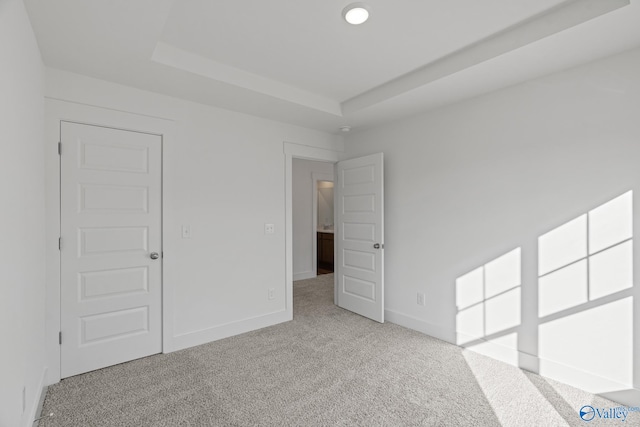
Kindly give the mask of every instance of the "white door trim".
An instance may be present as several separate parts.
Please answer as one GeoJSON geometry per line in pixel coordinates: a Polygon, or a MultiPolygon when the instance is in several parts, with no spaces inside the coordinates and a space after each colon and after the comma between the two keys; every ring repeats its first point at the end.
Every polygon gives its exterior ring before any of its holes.
{"type": "Polygon", "coordinates": [[[313,277],[317,277],[317,233],[319,230],[317,229],[318,223],[318,186],[317,188],[318,181],[329,181],[334,182],[334,174],[318,173],[312,173],[312,245],[312,269],[313,277]]]}
{"type": "MultiPolygon", "coordinates": [[[[173,120],[120,111],[53,99],[45,97],[45,167],[46,189],[46,336],[47,384],[52,384],[60,381],[60,348],[58,338],[60,327],[60,253],[58,249],[58,239],[60,235],[60,165],[58,153],[58,143],[60,139],[60,121],[67,121],[160,135],[162,139],[163,149],[174,142],[176,124],[173,120]]],[[[165,281],[167,266],[164,262],[162,277],[162,353],[173,351],[173,283],[165,281]]],[[[168,220],[163,196],[163,235],[168,220]]],[[[166,241],[163,241],[163,251],[167,251],[166,241]]]]}
{"type": "MultiPolygon", "coordinates": [[[[293,212],[293,192],[292,188],[293,178],[293,158],[320,161],[335,163],[340,160],[340,153],[336,151],[287,142],[285,141],[283,146],[285,157],[285,265],[285,291],[286,295],[285,300],[285,309],[288,321],[293,319],[293,222],[292,218],[293,212]]],[[[334,280],[334,302],[335,300],[336,285],[334,280]]]]}

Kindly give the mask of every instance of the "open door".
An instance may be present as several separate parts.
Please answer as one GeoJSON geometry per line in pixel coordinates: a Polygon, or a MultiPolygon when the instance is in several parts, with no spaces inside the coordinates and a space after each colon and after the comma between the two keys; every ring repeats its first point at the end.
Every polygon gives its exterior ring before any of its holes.
{"type": "Polygon", "coordinates": [[[384,234],[383,221],[384,217],[383,186],[383,152],[364,157],[337,162],[336,203],[336,251],[337,305],[380,323],[384,322],[384,234]]]}

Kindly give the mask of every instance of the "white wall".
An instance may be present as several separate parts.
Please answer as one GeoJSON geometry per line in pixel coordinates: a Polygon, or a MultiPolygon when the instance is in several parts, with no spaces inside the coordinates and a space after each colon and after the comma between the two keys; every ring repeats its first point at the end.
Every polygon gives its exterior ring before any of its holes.
{"type": "MultiPolygon", "coordinates": [[[[640,403],[640,398],[628,390],[640,387],[640,265],[638,255],[602,266],[602,258],[590,257],[590,286],[581,278],[560,277],[550,289],[554,302],[567,301],[566,310],[541,319],[538,315],[538,288],[544,281],[538,278],[538,239],[545,234],[582,215],[632,189],[633,193],[633,240],[640,238],[640,57],[640,50],[633,50],[620,55],[506,89],[365,132],[349,135],[344,143],[347,156],[353,157],[381,151],[385,153],[385,274],[387,319],[452,342],[464,344],[521,366],[627,403],[640,403]],[[464,319],[464,298],[474,300],[473,292],[482,293],[491,274],[498,272],[504,288],[517,287],[506,299],[477,304],[478,312],[464,319]],[[608,273],[597,277],[606,286],[617,286],[617,290],[599,300],[584,301],[588,286],[594,287],[598,268],[608,273]],[[467,331],[471,336],[457,335],[475,315],[480,331],[467,331]],[[426,306],[416,304],[418,291],[426,294],[426,306]],[[505,322],[503,329],[488,325],[498,319],[505,322]],[[635,273],[634,285],[628,280],[632,269],[635,273]],[[491,331],[481,329],[484,320],[491,331]]],[[[586,226],[557,240],[559,257],[571,251],[564,246],[585,245],[586,226]]],[[[619,219],[614,218],[610,231],[626,221],[624,207],[619,219]]],[[[599,210],[588,215],[593,229],[599,210]]]]}
{"type": "Polygon", "coordinates": [[[30,426],[42,387],[43,371],[45,366],[44,351],[44,167],[42,139],[43,135],[43,68],[37,44],[22,0],[6,0],[0,2],[0,105],[0,184],[2,237],[0,247],[0,335],[3,339],[0,354],[0,426],[30,426]],[[23,386],[26,390],[26,407],[23,412],[23,386]]]}
{"type": "MultiPolygon", "coordinates": [[[[164,142],[163,162],[164,248],[164,284],[172,288],[171,302],[173,307],[170,349],[179,349],[287,320],[291,314],[285,311],[285,158],[283,147],[284,141],[331,149],[343,149],[341,138],[332,135],[181,100],[48,68],[46,72],[46,94],[52,105],[66,104],[73,105],[85,104],[99,107],[95,121],[106,123],[111,111],[124,111],[147,117],[159,117],[175,123],[175,133],[164,142]],[[191,239],[181,239],[181,225],[190,225],[192,234],[191,239]],[[275,223],[275,235],[264,235],[264,223],[275,223]],[[273,287],[276,297],[269,301],[268,292],[273,287]]],[[[48,158],[49,165],[56,165],[57,159],[53,153],[48,158]]]]}
{"type": "Polygon", "coordinates": [[[294,280],[300,280],[317,276],[313,267],[315,226],[313,222],[313,174],[320,174],[333,176],[334,168],[333,163],[297,159],[293,159],[292,185],[293,231],[293,270],[294,280]]]}

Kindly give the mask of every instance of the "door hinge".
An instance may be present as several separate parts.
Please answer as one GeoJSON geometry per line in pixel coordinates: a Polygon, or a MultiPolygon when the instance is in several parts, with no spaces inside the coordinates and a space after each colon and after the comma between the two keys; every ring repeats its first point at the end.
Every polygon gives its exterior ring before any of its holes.
{"type": "Polygon", "coordinates": [[[59,345],[63,344],[62,343],[62,333],[60,330],[59,335],[59,345]]]}
{"type": "Polygon", "coordinates": [[[61,250],[61,238],[60,236],[58,242],[59,250],[61,250]]]}
{"type": "Polygon", "coordinates": [[[58,154],[61,155],[62,147],[61,149],[62,145],[61,142],[58,142],[58,154]]]}

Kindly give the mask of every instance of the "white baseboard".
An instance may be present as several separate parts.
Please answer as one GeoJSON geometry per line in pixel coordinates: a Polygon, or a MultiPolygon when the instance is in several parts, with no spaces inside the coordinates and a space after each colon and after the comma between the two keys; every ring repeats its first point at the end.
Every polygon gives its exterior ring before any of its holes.
{"type": "Polygon", "coordinates": [[[172,342],[171,351],[175,351],[203,344],[270,326],[292,320],[292,312],[285,310],[239,321],[180,335],[174,336],[172,342]]]}
{"type": "Polygon", "coordinates": [[[27,413],[28,415],[25,421],[24,427],[33,427],[34,423],[34,420],[40,416],[46,395],[46,393],[48,386],[46,385],[47,367],[44,367],[42,374],[40,378],[39,383],[36,389],[36,395],[32,402],[30,410],[27,413]]]}
{"type": "Polygon", "coordinates": [[[314,271],[305,271],[307,272],[294,273],[293,276],[293,281],[304,280],[314,278],[318,275],[313,272],[314,271]]]}
{"type": "MultiPolygon", "coordinates": [[[[475,340],[475,342],[481,341],[481,343],[472,347],[458,346],[466,349],[540,375],[607,398],[627,406],[640,407],[640,390],[629,385],[615,381],[550,360],[542,359],[538,357],[501,344],[484,340],[475,340]],[[608,389],[612,392],[602,392],[608,389]]],[[[456,333],[438,325],[432,324],[408,315],[390,310],[385,310],[385,320],[445,341],[455,345],[456,333]]]]}
{"type": "Polygon", "coordinates": [[[454,344],[451,339],[452,334],[444,328],[438,325],[432,324],[408,315],[390,310],[385,310],[385,320],[390,322],[425,334],[454,344]]]}

